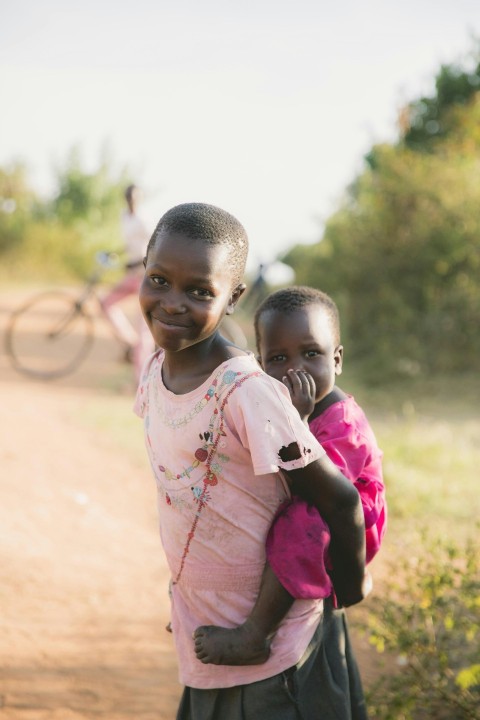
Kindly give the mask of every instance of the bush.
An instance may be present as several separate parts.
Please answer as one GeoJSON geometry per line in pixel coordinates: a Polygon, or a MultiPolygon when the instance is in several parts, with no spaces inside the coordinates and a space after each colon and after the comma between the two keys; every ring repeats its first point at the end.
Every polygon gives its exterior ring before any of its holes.
{"type": "Polygon", "coordinates": [[[367,696],[372,720],[423,720],[427,718],[438,720],[471,720],[480,718],[480,668],[478,651],[480,636],[480,544],[472,540],[462,545],[424,535],[419,555],[401,560],[390,575],[393,579],[384,594],[388,599],[380,599],[369,614],[366,629],[371,643],[381,652],[395,653],[401,668],[396,675],[383,677],[370,691],[367,696]]]}
{"type": "Polygon", "coordinates": [[[52,199],[43,201],[30,189],[25,168],[19,164],[5,169],[0,168],[0,237],[1,275],[10,281],[31,282],[71,281],[85,278],[91,272],[96,252],[103,250],[120,251],[123,245],[119,220],[124,201],[124,189],[128,183],[126,171],[112,172],[111,162],[107,156],[101,158],[99,166],[94,172],[86,172],[83,168],[79,151],[74,149],[66,160],[64,167],[58,170],[58,190],[52,199]]]}
{"type": "Polygon", "coordinates": [[[480,265],[480,72],[477,47],[475,66],[465,70],[456,65],[442,67],[436,80],[436,95],[432,98],[421,98],[409,105],[407,126],[401,124],[398,143],[374,145],[366,156],[364,169],[351,184],[338,210],[327,220],[321,241],[315,246],[296,246],[282,259],[295,269],[298,284],[312,285],[332,295],[339,305],[346,344],[365,380],[372,384],[405,377],[480,371],[480,336],[477,329],[480,312],[480,291],[478,280],[480,265]]]}

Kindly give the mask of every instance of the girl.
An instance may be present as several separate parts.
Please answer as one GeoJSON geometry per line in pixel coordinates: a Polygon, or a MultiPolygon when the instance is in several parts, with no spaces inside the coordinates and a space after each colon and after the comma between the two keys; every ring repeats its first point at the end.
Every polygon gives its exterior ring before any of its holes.
{"type": "Polygon", "coordinates": [[[244,228],[233,216],[214,206],[192,203],[174,207],[161,218],[148,245],[140,300],[143,314],[156,345],[161,348],[145,363],[134,409],[144,420],[146,444],[157,485],[160,534],[172,577],[172,627],[179,660],[180,680],[185,686],[177,720],[255,720],[259,717],[279,719],[333,717],[336,686],[322,669],[322,600],[296,600],[287,614],[274,603],[267,610],[267,625],[279,626],[271,645],[264,639],[269,630],[245,624],[258,593],[265,564],[265,540],[276,511],[290,495],[289,485],[320,512],[331,529],[331,555],[335,565],[334,587],[341,604],[350,605],[363,599],[365,540],[364,520],[358,492],[328,458],[299,416],[284,385],[262,372],[253,355],[229,343],[218,331],[223,317],[232,313],[245,288],[242,279],[249,244],[244,228]],[[192,634],[205,624],[234,628],[245,653],[232,665],[203,663],[197,656],[192,634]]]}

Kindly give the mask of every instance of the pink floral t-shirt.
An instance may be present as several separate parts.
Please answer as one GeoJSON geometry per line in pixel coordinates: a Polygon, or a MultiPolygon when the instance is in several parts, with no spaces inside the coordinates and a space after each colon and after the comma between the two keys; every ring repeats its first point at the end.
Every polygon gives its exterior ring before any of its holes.
{"type": "Polygon", "coordinates": [[[387,509],[382,468],[383,453],[379,448],[373,431],[363,411],[350,394],[345,399],[333,404],[310,423],[310,430],[321,444],[332,461],[355,486],[359,493],[365,518],[366,538],[366,560],[368,564],[379,551],[386,530],[387,518],[387,509]]]}
{"type": "Polygon", "coordinates": [[[146,445],[157,486],[160,535],[172,577],[172,627],[178,655],[180,680],[185,685],[203,689],[229,687],[261,680],[281,672],[299,661],[313,635],[322,612],[322,602],[318,600],[297,600],[275,635],[270,658],[265,664],[248,666],[220,666],[200,663],[194,655],[192,633],[199,625],[210,624],[234,628],[246,619],[257,597],[265,561],[265,539],[278,506],[290,495],[281,471],[303,467],[326,453],[300,419],[283,384],[269,377],[260,369],[252,355],[233,358],[224,363],[196,390],[177,396],[166,388],[162,379],[163,351],[157,351],[146,364],[136,397],[135,412],[144,419],[146,445]]]}

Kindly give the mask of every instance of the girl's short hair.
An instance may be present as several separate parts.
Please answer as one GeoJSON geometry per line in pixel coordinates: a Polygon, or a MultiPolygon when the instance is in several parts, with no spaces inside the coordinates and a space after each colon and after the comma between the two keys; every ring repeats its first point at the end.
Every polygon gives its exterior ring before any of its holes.
{"type": "Polygon", "coordinates": [[[318,305],[324,308],[329,318],[334,339],[335,345],[340,344],[340,324],[338,308],[332,298],[322,291],[308,286],[293,286],[281,289],[269,295],[260,305],[255,312],[254,323],[257,351],[260,346],[260,320],[263,315],[269,311],[276,311],[285,314],[289,314],[297,311],[304,307],[312,305],[318,305]]]}
{"type": "Polygon", "coordinates": [[[167,211],[160,219],[153,233],[148,245],[147,254],[154,245],[160,232],[165,231],[182,234],[186,237],[213,245],[222,245],[227,246],[229,253],[229,259],[234,281],[237,285],[241,280],[244,274],[248,251],[248,238],[245,230],[241,223],[231,214],[215,206],[202,203],[185,203],[176,206],[167,211]]]}

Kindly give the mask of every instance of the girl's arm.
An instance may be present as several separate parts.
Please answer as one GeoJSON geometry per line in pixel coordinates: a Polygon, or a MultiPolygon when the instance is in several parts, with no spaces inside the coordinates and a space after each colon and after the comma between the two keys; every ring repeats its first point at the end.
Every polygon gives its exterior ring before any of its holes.
{"type": "Polygon", "coordinates": [[[331,542],[329,550],[333,568],[332,573],[332,581],[339,604],[345,606],[353,605],[363,600],[367,593],[365,569],[365,526],[363,510],[358,491],[343,475],[326,455],[303,468],[291,470],[286,473],[292,482],[292,492],[316,508],[328,525],[331,533],[331,542]]]}

